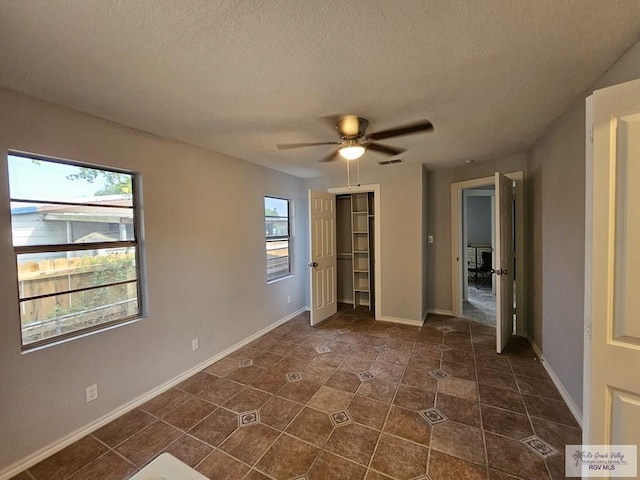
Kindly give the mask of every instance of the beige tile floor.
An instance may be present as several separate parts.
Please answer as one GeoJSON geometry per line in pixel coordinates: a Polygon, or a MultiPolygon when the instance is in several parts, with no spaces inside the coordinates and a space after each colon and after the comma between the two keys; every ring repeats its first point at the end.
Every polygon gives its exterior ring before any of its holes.
{"type": "Polygon", "coordinates": [[[535,479],[564,478],[564,445],[580,443],[580,429],[527,342],[514,337],[503,355],[496,355],[494,330],[473,320],[431,315],[422,329],[373,321],[370,311],[342,306],[338,314],[316,327],[310,327],[307,314],[300,315],[164,393],[15,477],[19,480],[126,480],[158,455],[167,451],[213,480],[232,479],[323,480],[330,479],[535,479]]]}

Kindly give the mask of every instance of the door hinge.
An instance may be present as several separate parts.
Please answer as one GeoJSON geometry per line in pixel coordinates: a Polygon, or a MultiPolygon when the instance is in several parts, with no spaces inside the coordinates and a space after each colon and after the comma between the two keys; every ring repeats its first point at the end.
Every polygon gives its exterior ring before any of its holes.
{"type": "Polygon", "coordinates": [[[591,340],[592,336],[592,325],[590,322],[586,327],[586,332],[589,340],[591,340]]]}
{"type": "Polygon", "coordinates": [[[589,131],[589,139],[591,143],[592,144],[593,144],[594,128],[592,124],[589,131]]]}

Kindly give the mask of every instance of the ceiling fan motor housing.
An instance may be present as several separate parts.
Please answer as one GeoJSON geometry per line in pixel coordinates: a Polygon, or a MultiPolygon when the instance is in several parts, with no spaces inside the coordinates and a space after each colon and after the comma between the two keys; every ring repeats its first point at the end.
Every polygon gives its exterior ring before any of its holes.
{"type": "Polygon", "coordinates": [[[352,115],[344,115],[337,121],[336,127],[342,140],[355,139],[361,139],[365,134],[368,126],[368,122],[366,119],[352,115]]]}

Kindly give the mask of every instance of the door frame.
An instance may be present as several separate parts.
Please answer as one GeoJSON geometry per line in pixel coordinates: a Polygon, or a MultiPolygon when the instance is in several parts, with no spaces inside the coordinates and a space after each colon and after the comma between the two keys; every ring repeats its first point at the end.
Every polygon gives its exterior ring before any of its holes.
{"type": "Polygon", "coordinates": [[[583,355],[583,387],[582,426],[582,444],[589,444],[590,420],[591,358],[591,341],[592,313],[591,306],[592,276],[593,270],[592,266],[593,220],[593,166],[594,162],[593,147],[593,126],[594,120],[593,95],[589,95],[585,103],[585,189],[585,271],[584,322],[583,355]]]}
{"type": "MultiPolygon", "coordinates": [[[[463,312],[462,303],[463,262],[459,259],[464,258],[462,240],[463,222],[463,190],[495,184],[495,175],[458,182],[451,183],[451,247],[452,315],[460,318],[463,312]]],[[[524,235],[524,171],[517,171],[503,174],[516,182],[515,193],[516,203],[515,207],[516,221],[516,334],[526,336],[526,286],[525,261],[526,257],[524,235]]]]}
{"type": "Polygon", "coordinates": [[[382,288],[381,269],[381,212],[380,184],[365,185],[346,187],[332,187],[327,189],[327,192],[336,194],[336,195],[373,192],[374,196],[374,305],[373,305],[375,320],[380,320],[382,313],[382,297],[381,292],[382,288]]]}

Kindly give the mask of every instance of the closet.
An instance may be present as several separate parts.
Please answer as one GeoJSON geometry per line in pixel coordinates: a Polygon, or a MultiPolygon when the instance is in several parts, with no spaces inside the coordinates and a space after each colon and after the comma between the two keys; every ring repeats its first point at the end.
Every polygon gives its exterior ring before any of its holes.
{"type": "Polygon", "coordinates": [[[336,231],[337,265],[337,280],[338,302],[350,304],[355,308],[359,306],[366,306],[371,310],[374,305],[374,234],[373,236],[375,216],[372,191],[343,195],[338,195],[336,199],[336,231]]]}

